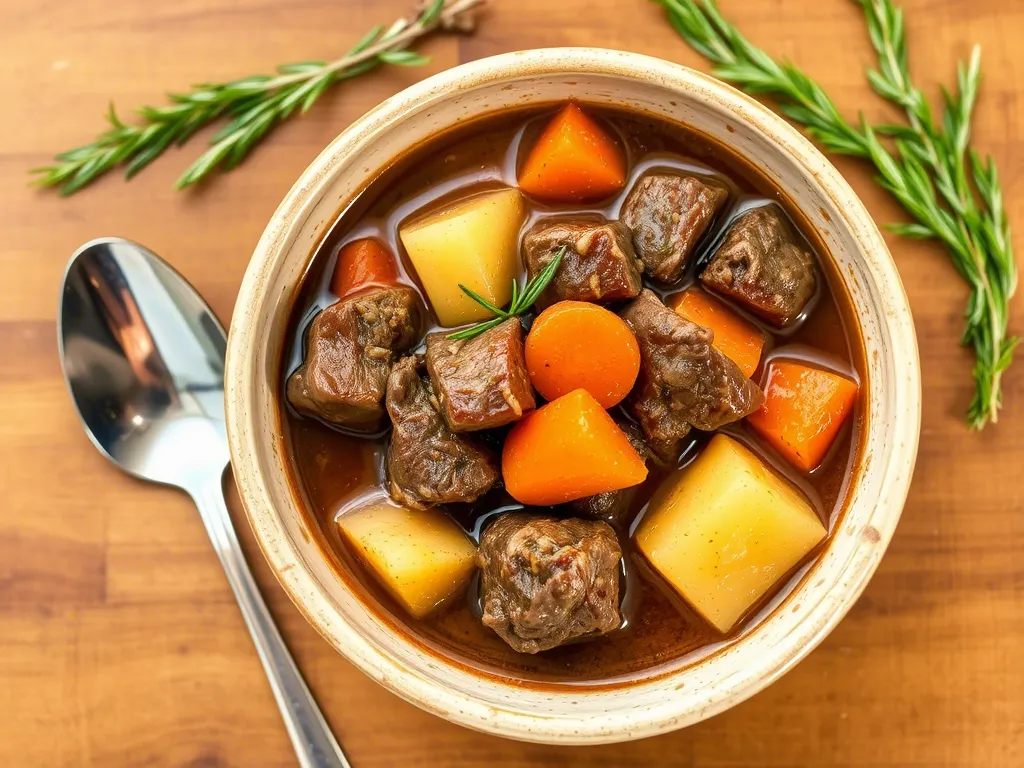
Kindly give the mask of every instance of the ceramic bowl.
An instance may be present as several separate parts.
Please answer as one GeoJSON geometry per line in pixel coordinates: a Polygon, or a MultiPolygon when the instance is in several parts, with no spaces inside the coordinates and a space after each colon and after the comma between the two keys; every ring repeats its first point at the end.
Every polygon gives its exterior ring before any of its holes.
{"type": "Polygon", "coordinates": [[[888,545],[904,504],[916,455],[920,422],[919,361],[911,315],[898,272],[869,213],[833,166],[797,131],[759,103],[708,76],[668,62],[624,52],[585,48],[524,51],[475,61],[431,77],[379,105],[347,129],[303,173],[270,220],[245,275],[231,325],[227,364],[227,424],[235,479],[255,535],[285,590],[311,623],[346,658],[394,693],[444,718],[469,727],[516,739],[567,744],[610,742],[648,736],[693,724],[752,696],[801,660],[834,628],[862,592],[888,545]],[[278,417],[279,367],[290,311],[315,249],[342,209],[398,155],[459,123],[507,108],[568,100],[627,107],[687,125],[729,146],[752,162],[792,200],[826,243],[857,314],[867,354],[867,416],[862,459],[854,474],[845,512],[827,548],[790,596],[767,617],[724,648],[695,663],[679,665],[654,677],[613,685],[523,685],[480,673],[428,650],[382,618],[321,553],[290,486],[278,417]]]}

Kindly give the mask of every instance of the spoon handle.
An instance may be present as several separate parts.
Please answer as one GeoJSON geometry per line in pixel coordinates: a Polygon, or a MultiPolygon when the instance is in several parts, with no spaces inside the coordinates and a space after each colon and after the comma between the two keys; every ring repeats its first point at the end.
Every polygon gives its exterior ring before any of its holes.
{"type": "Polygon", "coordinates": [[[255,645],[273,691],[298,758],[301,768],[351,768],[303,679],[268,610],[245,559],[226,507],[223,490],[222,473],[218,473],[197,492],[192,494],[217,554],[223,566],[255,645]]]}

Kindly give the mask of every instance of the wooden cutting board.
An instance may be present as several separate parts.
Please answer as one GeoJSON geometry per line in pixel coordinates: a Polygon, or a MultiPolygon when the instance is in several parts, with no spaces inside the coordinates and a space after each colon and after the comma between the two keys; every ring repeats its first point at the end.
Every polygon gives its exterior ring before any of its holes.
{"type": "MultiPolygon", "coordinates": [[[[407,0],[179,0],[163,3],[134,0],[5,0],[0,6],[0,661],[0,765],[11,768],[157,766],[293,767],[295,760],[251,643],[191,502],[181,495],[132,481],[105,463],[81,433],[60,376],[54,324],[59,282],[69,254],[84,240],[111,233],[139,240],[165,256],[199,288],[226,322],[252,249],[275,206],[307,163],[349,122],[388,95],[432,72],[486,55],[529,47],[575,45],[625,48],[706,69],[706,65],[673,35],[656,5],[642,0],[495,0],[476,37],[434,39],[425,48],[434,62],[423,69],[390,69],[349,84],[282,129],[241,169],[191,194],[175,193],[170,185],[200,147],[171,152],[128,185],[114,176],[68,200],[26,188],[26,170],[97,133],[110,98],[125,111],[198,81],[223,80],[267,70],[279,62],[334,56],[372,25],[406,13],[407,0]]],[[[632,744],[570,749],[520,744],[471,732],[419,711],[366,679],[316,635],[290,604],[256,551],[243,518],[238,527],[271,607],[328,719],[356,766],[462,766],[1021,766],[1024,751],[1024,359],[1004,378],[1006,405],[999,426],[971,434],[961,418],[970,397],[970,355],[958,346],[967,291],[939,247],[888,238],[914,307],[924,376],[924,422],[919,460],[909,502],[889,553],[863,597],[836,631],[786,678],[740,707],[689,730],[632,744]]],[[[951,78],[954,59],[966,57],[974,40],[983,43],[985,80],[975,128],[977,146],[996,156],[1020,252],[1024,247],[1024,4],[1002,0],[905,0],[914,71],[923,84],[951,78]]],[[[861,74],[872,57],[857,6],[844,0],[721,0],[723,11],[769,52],[795,60],[822,83],[847,114],[887,115],[861,74]]],[[[900,211],[858,162],[836,162],[881,224],[900,219],[900,211]]],[[[1014,329],[1024,333],[1024,302],[1017,298],[1014,329]]]]}

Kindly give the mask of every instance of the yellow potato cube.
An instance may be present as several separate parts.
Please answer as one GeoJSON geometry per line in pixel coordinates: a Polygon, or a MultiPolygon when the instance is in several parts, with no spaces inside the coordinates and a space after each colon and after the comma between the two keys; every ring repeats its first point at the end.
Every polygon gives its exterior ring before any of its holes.
{"type": "Polygon", "coordinates": [[[723,434],[717,434],[692,464],[670,477],[657,492],[635,535],[636,544],[653,567],[702,615],[721,632],[728,632],[753,605],[823,540],[827,532],[810,504],[796,489],[765,466],[750,450],[723,434]]]}
{"type": "Polygon", "coordinates": [[[522,194],[516,189],[503,189],[472,196],[428,216],[400,226],[400,237],[440,323],[449,327],[483,320],[491,316],[487,310],[464,293],[458,286],[463,284],[501,308],[511,300],[511,285],[518,273],[518,253],[519,233],[525,219],[525,209],[522,194]]]}
{"type": "Polygon", "coordinates": [[[442,511],[434,509],[419,511],[394,506],[383,499],[378,499],[368,505],[343,514],[337,522],[344,537],[369,567],[382,585],[416,618],[424,617],[464,591],[475,568],[476,548],[455,522],[442,511]]]}

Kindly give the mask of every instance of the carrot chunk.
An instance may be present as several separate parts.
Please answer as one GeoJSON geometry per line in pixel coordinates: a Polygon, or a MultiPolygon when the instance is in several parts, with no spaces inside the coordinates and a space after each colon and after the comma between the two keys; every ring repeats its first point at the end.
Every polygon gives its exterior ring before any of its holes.
{"type": "Polygon", "coordinates": [[[568,104],[552,120],[543,132],[530,153],[519,175],[519,186],[526,193],[545,200],[576,202],[602,199],[620,190],[625,184],[625,159],[621,150],[607,133],[575,104],[568,104]]]}
{"type": "Polygon", "coordinates": [[[858,386],[854,381],[835,373],[812,367],[801,362],[776,360],[770,363],[764,389],[766,397],[764,407],[748,417],[748,423],[791,463],[807,473],[820,465],[853,407],[858,393],[858,386]]]}
{"type": "Polygon", "coordinates": [[[553,400],[578,389],[584,389],[594,397],[602,408],[610,408],[619,403],[631,390],[639,372],[640,354],[636,338],[625,322],[614,313],[598,305],[576,301],[561,301],[544,310],[536,319],[526,339],[525,356],[528,372],[534,388],[548,400],[553,400]]]}
{"type": "Polygon", "coordinates": [[[735,362],[745,376],[750,377],[757,369],[765,341],[764,334],[753,324],[743,318],[720,301],[699,288],[691,288],[673,298],[670,303],[673,309],[683,317],[700,326],[711,329],[714,333],[714,346],[735,362]]]}
{"type": "Polygon", "coordinates": [[[507,435],[502,454],[502,470],[507,491],[522,504],[545,506],[558,504],[601,493],[630,487],[643,481],[647,474],[645,463],[632,447],[627,437],[610,416],[587,391],[579,389],[548,403],[519,422],[507,435]]]}
{"type": "Polygon", "coordinates": [[[372,286],[385,286],[394,285],[398,279],[397,269],[394,257],[380,241],[372,238],[365,238],[348,243],[341,249],[330,285],[331,292],[340,298],[372,286]]]}

